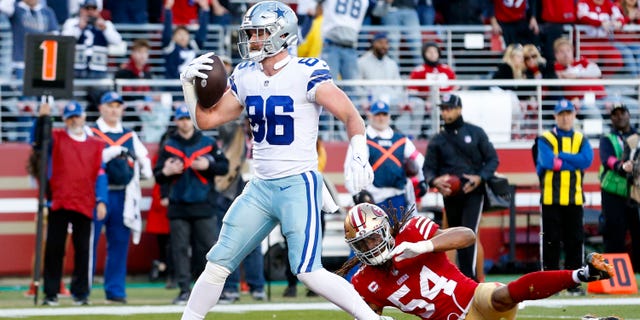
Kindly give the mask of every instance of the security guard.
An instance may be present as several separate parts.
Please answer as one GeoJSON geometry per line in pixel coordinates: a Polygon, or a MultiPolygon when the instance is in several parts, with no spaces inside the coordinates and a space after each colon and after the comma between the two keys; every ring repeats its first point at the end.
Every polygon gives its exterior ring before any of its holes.
{"type": "MultiPolygon", "coordinates": [[[[556,124],[552,129],[545,132],[538,139],[538,149],[536,163],[536,168],[540,183],[542,212],[542,270],[560,270],[560,250],[563,248],[565,255],[565,270],[580,268],[583,258],[583,244],[584,240],[583,221],[583,205],[584,201],[583,186],[584,170],[591,165],[593,158],[593,151],[588,141],[583,134],[573,129],[576,113],[574,105],[565,98],[557,102],[554,109],[556,124]]],[[[568,289],[569,293],[575,295],[584,295],[582,288],[578,286],[568,289]]]]}
{"type": "MultiPolygon", "coordinates": [[[[444,198],[444,204],[449,227],[463,226],[471,229],[477,233],[483,205],[484,195],[484,182],[494,175],[499,163],[498,157],[494,147],[483,129],[470,123],[465,122],[462,116],[462,102],[459,96],[452,94],[444,94],[439,105],[445,128],[431,140],[427,148],[423,169],[425,179],[431,187],[437,188],[444,198]],[[461,192],[454,194],[448,181],[450,175],[458,176],[462,183],[461,192]]],[[[478,256],[476,244],[457,251],[460,271],[467,276],[477,280],[476,260],[478,256]]]]}

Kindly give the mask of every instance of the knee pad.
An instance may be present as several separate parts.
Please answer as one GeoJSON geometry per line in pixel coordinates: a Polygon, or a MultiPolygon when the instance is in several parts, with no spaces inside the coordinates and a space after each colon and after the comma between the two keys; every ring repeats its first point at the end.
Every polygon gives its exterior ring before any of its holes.
{"type": "Polygon", "coordinates": [[[203,280],[209,283],[216,285],[223,285],[226,279],[231,272],[230,270],[220,265],[211,262],[207,262],[204,270],[201,276],[203,280]]]}

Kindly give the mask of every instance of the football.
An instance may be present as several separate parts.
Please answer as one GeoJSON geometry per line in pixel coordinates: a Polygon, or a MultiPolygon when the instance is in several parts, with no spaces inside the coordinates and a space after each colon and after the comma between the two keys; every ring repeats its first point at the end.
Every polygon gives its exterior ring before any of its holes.
{"type": "Polygon", "coordinates": [[[449,175],[448,179],[446,181],[450,186],[451,192],[450,196],[452,196],[458,194],[461,190],[461,182],[460,178],[456,175],[449,175]]]}
{"type": "Polygon", "coordinates": [[[421,169],[415,161],[411,159],[406,159],[404,162],[403,166],[405,173],[407,177],[413,177],[417,175],[421,169]]]}
{"type": "Polygon", "coordinates": [[[194,85],[195,85],[195,90],[199,105],[204,108],[211,108],[222,96],[227,88],[227,75],[225,67],[220,58],[216,55],[212,55],[211,58],[213,61],[213,66],[212,70],[202,70],[201,72],[207,74],[208,78],[206,79],[196,77],[194,85]]]}

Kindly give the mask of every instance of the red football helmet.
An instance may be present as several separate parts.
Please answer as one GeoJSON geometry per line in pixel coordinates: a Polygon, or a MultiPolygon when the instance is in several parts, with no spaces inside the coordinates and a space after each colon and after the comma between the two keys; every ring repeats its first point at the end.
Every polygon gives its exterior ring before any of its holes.
{"type": "Polygon", "coordinates": [[[390,253],[395,244],[394,238],[391,234],[391,226],[387,215],[384,210],[374,204],[366,203],[361,203],[351,208],[347,214],[344,225],[345,231],[345,239],[354,252],[357,258],[363,263],[369,265],[378,265],[382,264],[391,258],[390,253]]]}

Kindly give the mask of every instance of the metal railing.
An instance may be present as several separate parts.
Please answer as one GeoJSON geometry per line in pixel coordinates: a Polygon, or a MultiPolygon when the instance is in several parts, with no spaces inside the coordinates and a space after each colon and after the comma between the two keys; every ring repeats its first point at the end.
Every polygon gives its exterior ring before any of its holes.
{"type": "MultiPolygon", "coordinates": [[[[431,80],[360,80],[342,81],[336,83],[350,93],[351,99],[364,117],[371,103],[379,97],[370,96],[371,88],[386,86],[402,88],[396,97],[384,97],[391,105],[392,124],[394,128],[416,139],[427,138],[438,132],[441,124],[437,106],[440,86],[458,86],[463,100],[463,114],[466,120],[483,126],[495,143],[516,146],[521,142],[528,143],[543,130],[553,125],[553,108],[558,98],[565,95],[577,95],[579,111],[577,127],[593,138],[608,130],[608,110],[614,102],[624,102],[631,112],[632,125],[638,126],[640,113],[639,93],[640,79],[550,80],[484,80],[476,79],[439,82],[431,80]],[[606,87],[606,96],[598,99],[588,92],[571,90],[570,85],[602,85],[606,87]],[[406,90],[407,86],[429,86],[429,94],[421,96],[406,90]],[[503,91],[500,87],[517,87],[517,91],[503,91]]],[[[98,86],[113,88],[121,93],[126,101],[126,125],[138,131],[143,141],[156,142],[169,125],[173,107],[183,101],[179,80],[115,80],[106,79],[99,82],[92,80],[76,80],[74,95],[84,106],[88,106],[86,96],[88,87],[98,86]],[[150,91],[122,91],[125,86],[129,88],[148,87],[150,91]]],[[[18,94],[1,91],[3,109],[0,113],[0,140],[5,141],[28,141],[31,123],[37,108],[37,101],[21,100],[18,94]]],[[[321,117],[320,134],[325,140],[346,140],[346,134],[341,123],[328,113],[321,117]]],[[[19,86],[20,81],[0,81],[0,88],[19,86]]],[[[94,105],[87,113],[89,119],[97,119],[97,110],[94,105]]],[[[54,109],[61,111],[65,101],[59,100],[54,109]]],[[[63,126],[58,116],[55,126],[63,126]]],[[[214,136],[216,132],[212,131],[207,133],[214,136]]]]}

